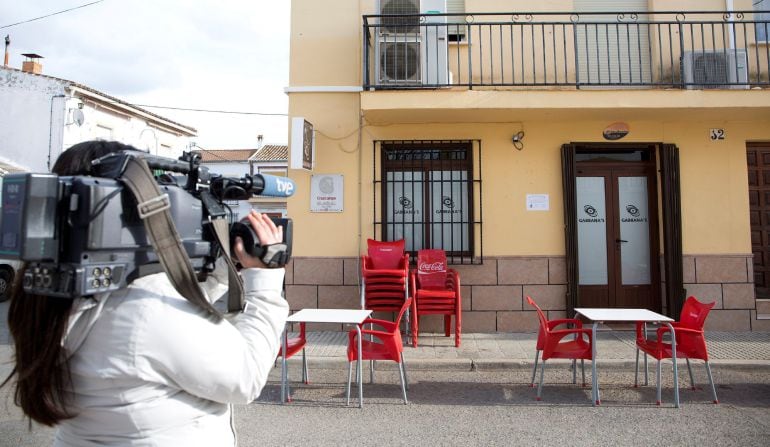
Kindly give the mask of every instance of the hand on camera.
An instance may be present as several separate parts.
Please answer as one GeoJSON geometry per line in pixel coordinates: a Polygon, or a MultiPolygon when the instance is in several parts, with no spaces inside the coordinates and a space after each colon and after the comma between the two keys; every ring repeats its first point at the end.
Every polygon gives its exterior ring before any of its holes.
{"type": "MultiPolygon", "coordinates": [[[[266,214],[262,214],[252,210],[247,217],[261,244],[265,246],[283,242],[283,228],[275,224],[266,214]]],[[[259,259],[246,253],[241,237],[236,237],[234,250],[237,258],[241,265],[245,268],[266,268],[267,266],[259,259]]]]}

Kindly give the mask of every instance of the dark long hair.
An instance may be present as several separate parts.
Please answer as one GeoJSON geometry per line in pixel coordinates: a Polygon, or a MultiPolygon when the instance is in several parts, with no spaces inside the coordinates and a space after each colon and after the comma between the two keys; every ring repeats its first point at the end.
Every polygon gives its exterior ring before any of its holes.
{"type": "MultiPolygon", "coordinates": [[[[11,293],[11,299],[8,315],[8,326],[14,342],[15,352],[15,362],[13,370],[0,386],[6,385],[16,375],[14,401],[30,419],[45,425],[52,426],[63,420],[75,416],[67,409],[71,386],[71,373],[62,348],[62,343],[73,302],[71,299],[41,296],[24,292],[21,282],[26,268],[25,264],[16,276],[11,293]]],[[[107,154],[123,150],[137,150],[133,147],[117,142],[97,140],[79,143],[64,151],[58,158],[52,169],[57,175],[87,175],[91,173],[91,161],[107,154]]]]}

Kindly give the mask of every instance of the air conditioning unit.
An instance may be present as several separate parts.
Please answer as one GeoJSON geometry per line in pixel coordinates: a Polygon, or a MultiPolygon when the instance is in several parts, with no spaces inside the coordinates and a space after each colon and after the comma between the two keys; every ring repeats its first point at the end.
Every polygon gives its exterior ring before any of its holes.
{"type": "Polygon", "coordinates": [[[415,17],[384,17],[380,20],[375,45],[375,69],[378,85],[420,86],[425,85],[446,85],[448,81],[447,58],[447,35],[446,16],[427,17],[421,21],[417,14],[441,14],[446,12],[446,0],[380,0],[379,11],[381,15],[396,14],[415,14],[415,17]],[[434,26],[429,24],[439,24],[434,26]]]}
{"type": "Polygon", "coordinates": [[[724,50],[709,50],[685,52],[682,61],[682,78],[686,89],[748,89],[748,65],[746,49],[726,49],[724,50]]]}
{"type": "Polygon", "coordinates": [[[394,36],[383,36],[378,40],[377,59],[378,84],[419,84],[422,82],[421,53],[421,43],[419,35],[408,40],[406,36],[402,37],[394,36]]]}

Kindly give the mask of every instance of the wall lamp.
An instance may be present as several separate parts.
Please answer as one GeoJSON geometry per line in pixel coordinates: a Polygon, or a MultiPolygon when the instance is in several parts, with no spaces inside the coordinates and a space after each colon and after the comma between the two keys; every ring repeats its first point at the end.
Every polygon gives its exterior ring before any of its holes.
{"type": "Polygon", "coordinates": [[[517,150],[522,150],[524,146],[522,141],[525,135],[523,131],[519,131],[512,136],[511,140],[514,146],[517,150]]]}

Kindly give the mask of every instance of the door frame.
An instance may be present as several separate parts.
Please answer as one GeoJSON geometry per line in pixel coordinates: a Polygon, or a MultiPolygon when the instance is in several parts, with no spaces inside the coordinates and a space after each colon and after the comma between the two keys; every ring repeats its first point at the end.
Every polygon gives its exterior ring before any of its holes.
{"type": "MultiPolygon", "coordinates": [[[[648,241],[650,269],[649,301],[646,307],[658,313],[661,307],[660,294],[660,278],[659,257],[660,253],[657,184],[655,152],[650,150],[651,160],[636,162],[578,162],[576,170],[576,177],[603,177],[606,185],[610,182],[611,186],[605,188],[606,230],[605,237],[608,281],[605,286],[587,286],[578,284],[578,288],[587,293],[592,289],[598,292],[597,296],[606,290],[606,304],[599,306],[594,302],[589,305],[593,307],[637,307],[634,305],[624,305],[620,296],[620,289],[624,287],[633,290],[633,285],[622,285],[622,263],[620,233],[619,187],[618,182],[619,177],[646,177],[649,237],[648,241]]],[[[589,306],[587,302],[581,302],[580,306],[589,306]]]]}
{"type": "Polygon", "coordinates": [[[566,307],[568,316],[574,314],[574,308],[580,306],[578,283],[579,274],[578,265],[576,182],[577,165],[575,156],[578,151],[609,151],[616,152],[646,150],[654,155],[657,181],[657,203],[650,204],[662,212],[658,225],[658,243],[651,255],[662,256],[663,276],[660,275],[660,264],[658,264],[658,287],[661,292],[658,296],[661,312],[669,316],[678,316],[686,293],[683,285],[680,175],[678,149],[675,145],[655,142],[618,143],[596,142],[572,142],[561,146],[564,209],[565,247],[567,282],[566,307]]]}

